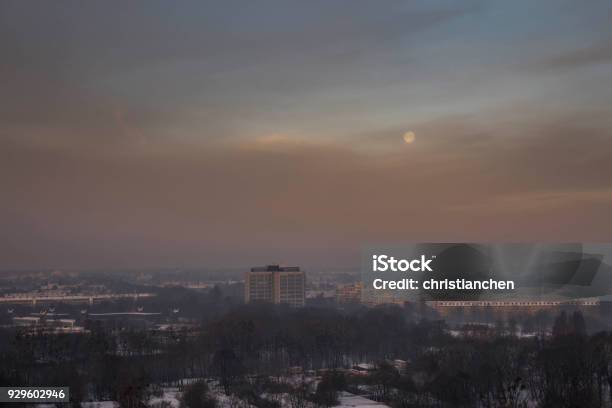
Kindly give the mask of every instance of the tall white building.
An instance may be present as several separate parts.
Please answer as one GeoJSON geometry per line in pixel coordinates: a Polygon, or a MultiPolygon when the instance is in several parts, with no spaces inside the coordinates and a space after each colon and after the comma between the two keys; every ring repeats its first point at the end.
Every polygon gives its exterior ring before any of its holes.
{"type": "Polygon", "coordinates": [[[245,303],[258,302],[265,302],[277,304],[287,304],[293,307],[302,307],[305,303],[305,273],[298,267],[282,267],[278,265],[270,265],[263,267],[254,267],[246,274],[245,281],[245,303]]]}

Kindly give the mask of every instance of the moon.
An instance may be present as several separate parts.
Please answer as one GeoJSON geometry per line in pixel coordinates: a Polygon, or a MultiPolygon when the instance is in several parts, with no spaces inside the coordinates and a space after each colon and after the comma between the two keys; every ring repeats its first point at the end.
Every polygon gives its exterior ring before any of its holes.
{"type": "Polygon", "coordinates": [[[409,131],[405,133],[404,132],[403,139],[406,144],[412,144],[415,140],[416,136],[414,132],[413,131],[409,131]]]}

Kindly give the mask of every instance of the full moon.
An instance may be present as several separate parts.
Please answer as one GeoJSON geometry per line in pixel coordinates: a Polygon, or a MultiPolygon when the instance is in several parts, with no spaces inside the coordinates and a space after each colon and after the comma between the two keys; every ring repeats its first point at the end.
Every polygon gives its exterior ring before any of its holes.
{"type": "Polygon", "coordinates": [[[413,131],[409,131],[405,133],[404,132],[403,139],[406,144],[410,144],[414,142],[416,137],[415,133],[413,131]]]}

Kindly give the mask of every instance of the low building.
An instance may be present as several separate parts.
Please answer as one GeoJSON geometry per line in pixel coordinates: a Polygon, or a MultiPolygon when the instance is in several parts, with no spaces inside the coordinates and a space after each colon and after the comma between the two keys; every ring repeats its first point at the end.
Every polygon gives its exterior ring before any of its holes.
{"type": "Polygon", "coordinates": [[[344,285],[340,286],[336,289],[336,302],[339,304],[360,303],[362,298],[363,282],[356,282],[358,283],[344,285]]]}

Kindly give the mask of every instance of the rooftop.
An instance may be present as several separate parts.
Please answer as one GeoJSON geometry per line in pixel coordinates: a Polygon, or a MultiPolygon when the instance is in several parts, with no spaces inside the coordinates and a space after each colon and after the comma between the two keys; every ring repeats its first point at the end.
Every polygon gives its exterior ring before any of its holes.
{"type": "Polygon", "coordinates": [[[273,264],[273,265],[262,266],[258,267],[253,267],[251,268],[251,272],[299,272],[300,268],[297,266],[281,266],[277,264],[273,264]]]}

